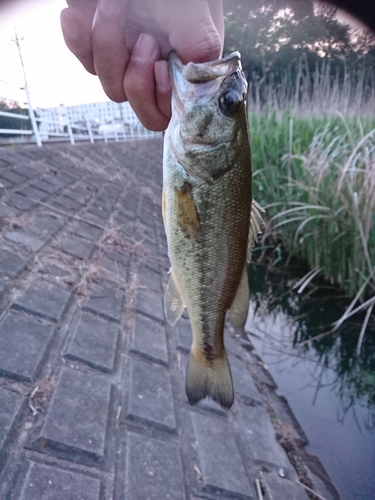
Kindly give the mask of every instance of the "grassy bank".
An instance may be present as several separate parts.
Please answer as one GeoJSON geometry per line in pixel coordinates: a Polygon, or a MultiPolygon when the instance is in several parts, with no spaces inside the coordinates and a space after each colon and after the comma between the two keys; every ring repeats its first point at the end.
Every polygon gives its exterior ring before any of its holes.
{"type": "Polygon", "coordinates": [[[280,99],[269,99],[266,106],[260,106],[256,100],[250,103],[249,115],[253,157],[254,185],[254,197],[266,208],[270,221],[269,231],[277,234],[288,251],[306,261],[313,270],[306,280],[317,274],[338,285],[355,299],[348,313],[354,310],[361,302],[367,300],[366,306],[373,306],[375,290],[375,98],[355,98],[355,90],[342,92],[342,105],[340,105],[340,92],[333,89],[332,102],[329,106],[329,92],[326,88],[324,100],[317,92],[298,102],[290,98],[280,105],[280,99]]]}

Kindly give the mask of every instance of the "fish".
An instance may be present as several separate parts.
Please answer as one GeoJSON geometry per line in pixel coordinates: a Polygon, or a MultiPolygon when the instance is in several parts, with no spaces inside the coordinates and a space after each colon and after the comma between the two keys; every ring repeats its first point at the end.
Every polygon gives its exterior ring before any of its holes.
{"type": "Polygon", "coordinates": [[[242,70],[240,53],[235,52],[221,59],[205,63],[182,63],[175,52],[169,54],[169,65],[172,82],[172,116],[164,136],[163,157],[163,182],[162,211],[171,268],[164,300],[164,315],[172,326],[176,323],[186,307],[189,314],[193,337],[185,379],[185,388],[189,403],[193,405],[208,396],[227,410],[232,406],[234,399],[233,383],[224,343],[224,326],[227,311],[233,326],[243,329],[248,311],[249,295],[247,268],[248,258],[262,228],[262,209],[252,198],[252,182],[251,153],[246,110],[247,82],[242,70]]]}

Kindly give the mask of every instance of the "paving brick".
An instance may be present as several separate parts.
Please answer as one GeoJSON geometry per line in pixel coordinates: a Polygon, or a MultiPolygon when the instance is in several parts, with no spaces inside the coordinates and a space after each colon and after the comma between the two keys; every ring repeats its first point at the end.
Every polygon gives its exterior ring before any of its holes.
{"type": "MultiPolygon", "coordinates": [[[[265,468],[267,470],[259,472],[260,481],[264,491],[264,498],[274,498],[275,491],[277,494],[277,498],[291,500],[309,500],[305,490],[302,486],[295,483],[294,481],[298,479],[297,477],[293,478],[293,482],[285,478],[280,477],[277,470],[265,468]]],[[[315,487],[313,491],[317,491],[315,487]]],[[[328,500],[329,497],[324,497],[328,500]]]]}
{"type": "Polygon", "coordinates": [[[108,194],[106,188],[105,191],[98,197],[96,199],[93,205],[94,206],[98,208],[102,208],[103,210],[111,212],[116,202],[116,200],[110,196],[108,194]]]}
{"type": "Polygon", "coordinates": [[[248,400],[254,404],[261,404],[261,399],[250,372],[246,364],[242,361],[232,355],[228,355],[229,362],[234,386],[235,393],[245,396],[248,400]]]}
{"type": "Polygon", "coordinates": [[[71,199],[71,200],[75,200],[82,204],[86,204],[87,201],[91,198],[88,192],[84,188],[84,187],[79,186],[69,191],[65,191],[64,194],[65,197],[71,199]]]}
{"type": "Polygon", "coordinates": [[[192,334],[190,322],[182,318],[175,325],[174,329],[177,335],[177,345],[178,349],[186,353],[190,352],[192,341],[192,334]]]}
{"type": "Polygon", "coordinates": [[[36,204],[36,202],[20,194],[16,193],[12,193],[10,197],[9,195],[7,199],[7,204],[16,208],[17,208],[22,211],[24,210],[28,210],[36,204]]]}
{"type": "Polygon", "coordinates": [[[98,205],[93,205],[88,209],[88,213],[95,215],[101,219],[104,220],[108,219],[109,215],[110,215],[110,211],[105,209],[106,208],[101,205],[100,204],[98,205]]]}
{"type": "Polygon", "coordinates": [[[123,224],[126,225],[132,223],[132,222],[135,218],[135,212],[133,211],[122,209],[120,212],[115,215],[115,219],[119,224],[123,224]]]}
{"type": "Polygon", "coordinates": [[[89,242],[85,239],[73,234],[68,234],[61,240],[58,246],[59,250],[60,250],[68,254],[83,260],[90,258],[96,246],[94,243],[89,242]]]}
{"type": "Polygon", "coordinates": [[[153,291],[139,289],[138,292],[135,303],[135,309],[140,312],[146,315],[159,320],[160,321],[164,321],[164,315],[162,299],[161,295],[153,291]]]}
{"type": "Polygon", "coordinates": [[[19,184],[26,181],[28,179],[22,175],[12,170],[6,170],[1,172],[1,178],[7,180],[13,184],[19,184]]]}
{"type": "Polygon", "coordinates": [[[75,200],[70,199],[65,196],[60,196],[59,198],[55,199],[52,203],[53,207],[54,206],[60,207],[67,211],[74,211],[74,212],[78,211],[82,208],[82,204],[75,200]]]}
{"type": "Polygon", "coordinates": [[[27,264],[31,259],[31,254],[17,252],[15,253],[1,248],[0,253],[0,278],[6,277],[10,278],[14,278],[24,269],[27,264]]]}
{"type": "Polygon", "coordinates": [[[2,187],[6,189],[11,188],[15,185],[10,181],[2,177],[0,172],[0,183],[2,187]]]}
{"type": "Polygon", "coordinates": [[[156,272],[147,267],[143,266],[139,268],[138,275],[139,283],[141,286],[145,286],[157,292],[161,292],[160,273],[156,272]]]}
{"type": "Polygon", "coordinates": [[[246,405],[239,401],[236,401],[236,410],[238,410],[240,426],[244,429],[243,433],[246,440],[246,451],[249,459],[252,460],[256,459],[274,464],[279,467],[291,468],[291,465],[285,452],[281,446],[276,440],[274,427],[266,410],[257,406],[246,405]]]}
{"type": "Polygon", "coordinates": [[[8,296],[10,295],[10,291],[8,287],[4,284],[0,282],[0,310],[4,310],[4,305],[6,304],[8,296]]]}
{"type": "Polygon", "coordinates": [[[139,499],[156,500],[166,499],[175,500],[185,500],[182,465],[178,447],[174,444],[166,443],[156,439],[129,432],[127,437],[126,473],[124,498],[127,500],[141,500],[139,499]]]}
{"type": "Polygon", "coordinates": [[[10,391],[0,387],[0,469],[1,467],[1,451],[4,445],[12,426],[15,419],[20,409],[22,403],[24,399],[22,395],[10,391]]]}
{"type": "Polygon", "coordinates": [[[100,490],[100,480],[70,471],[60,469],[42,464],[29,462],[29,464],[22,490],[20,500],[99,500],[100,490]]]}
{"type": "Polygon", "coordinates": [[[58,323],[66,307],[71,295],[71,291],[65,288],[60,285],[45,279],[37,276],[23,294],[17,298],[12,308],[19,310],[23,310],[31,314],[39,316],[58,323]]]}
{"type": "Polygon", "coordinates": [[[9,377],[16,380],[28,382],[33,382],[36,378],[45,353],[54,333],[54,326],[43,324],[36,319],[13,313],[8,311],[0,323],[1,337],[0,362],[0,375],[9,377]]]}
{"type": "Polygon", "coordinates": [[[31,186],[51,195],[60,189],[60,187],[50,183],[46,180],[42,179],[38,179],[31,182],[30,185],[31,186]]]}
{"type": "Polygon", "coordinates": [[[160,273],[160,263],[158,259],[159,258],[152,258],[157,256],[149,256],[151,257],[147,259],[145,266],[150,269],[157,273],[160,273]]]}
{"type": "Polygon", "coordinates": [[[265,394],[268,401],[280,420],[288,426],[288,431],[293,438],[302,446],[306,446],[309,442],[307,437],[296,418],[292,413],[289,407],[287,400],[283,397],[279,396],[275,391],[267,388],[265,388],[265,394]]]}
{"type": "Polygon", "coordinates": [[[130,259],[130,254],[125,251],[120,249],[116,247],[111,248],[113,249],[107,249],[103,252],[108,258],[124,266],[128,266],[130,259]]]}
{"type": "Polygon", "coordinates": [[[262,361],[260,357],[256,354],[252,352],[248,354],[251,364],[251,368],[256,374],[260,381],[261,382],[272,389],[278,388],[270,373],[266,365],[262,361]]]}
{"type": "Polygon", "coordinates": [[[32,186],[27,186],[17,191],[17,193],[29,198],[38,200],[38,201],[46,199],[49,195],[49,194],[44,191],[42,191],[32,186]]]}
{"type": "Polygon", "coordinates": [[[109,411],[111,386],[109,381],[90,373],[83,373],[77,370],[63,368],[52,397],[45,421],[35,444],[38,448],[68,453],[71,458],[87,457],[96,460],[103,460],[105,453],[106,430],[109,411]]]}
{"type": "Polygon", "coordinates": [[[232,429],[227,420],[218,418],[214,420],[212,417],[197,413],[191,413],[192,422],[196,439],[196,448],[198,456],[199,466],[202,476],[202,491],[212,494],[225,495],[224,498],[239,499],[254,499],[253,494],[232,429]]]}
{"type": "Polygon", "coordinates": [[[53,175],[45,178],[45,181],[59,189],[65,186],[66,184],[66,182],[62,179],[61,179],[57,176],[53,175]]]}
{"type": "Polygon", "coordinates": [[[152,427],[160,428],[174,433],[176,429],[176,424],[171,383],[168,371],[164,367],[155,365],[149,362],[131,359],[130,389],[127,413],[126,415],[129,419],[142,422],[152,427]]]}
{"type": "Polygon", "coordinates": [[[128,273],[128,266],[121,263],[108,257],[108,252],[103,252],[99,258],[99,265],[108,271],[114,274],[116,280],[120,279],[126,282],[128,273]]]}
{"type": "Polygon", "coordinates": [[[46,170],[44,166],[42,166],[39,164],[37,168],[31,167],[29,164],[21,166],[23,165],[15,167],[13,171],[20,175],[27,178],[27,179],[31,179],[42,173],[46,170]]]}
{"type": "Polygon", "coordinates": [[[100,228],[91,224],[85,223],[87,222],[80,221],[73,226],[72,230],[75,234],[80,236],[81,237],[89,240],[93,242],[96,242],[102,234],[104,230],[100,228]]]}
{"type": "MultiPolygon", "coordinates": [[[[141,238],[147,240],[155,245],[156,245],[157,241],[156,240],[155,227],[144,226],[144,227],[140,234],[141,238]]],[[[154,219],[153,213],[149,213],[146,215],[142,216],[142,221],[144,224],[146,220],[147,221],[153,223],[154,219]]]]}
{"type": "Polygon", "coordinates": [[[64,269],[54,264],[47,263],[38,269],[39,273],[48,275],[56,277],[60,277],[71,278],[72,276],[68,269],[64,269]]]}
{"type": "Polygon", "coordinates": [[[131,351],[153,361],[166,365],[168,365],[168,353],[167,348],[165,328],[155,321],[141,315],[136,315],[134,319],[131,343],[131,351]]]}
{"type": "Polygon", "coordinates": [[[112,287],[101,285],[97,285],[90,293],[87,300],[82,308],[109,320],[119,322],[121,318],[124,297],[123,296],[123,292],[112,287]]]}
{"type": "Polygon", "coordinates": [[[121,203],[122,208],[131,212],[137,212],[138,203],[139,199],[139,193],[129,191],[123,199],[121,203]]]}
{"type": "Polygon", "coordinates": [[[44,208],[43,210],[32,214],[30,218],[30,224],[36,227],[45,234],[49,234],[54,235],[64,224],[64,219],[59,215],[52,213],[46,212],[44,208]]]}
{"type": "Polygon", "coordinates": [[[9,232],[5,234],[5,239],[12,242],[22,244],[27,248],[35,252],[41,249],[47,241],[50,235],[47,233],[39,235],[29,230],[29,229],[20,228],[16,230],[9,232]]]}
{"type": "Polygon", "coordinates": [[[19,216],[19,210],[4,203],[0,202],[0,217],[2,216],[3,218],[12,217],[16,217],[18,214],[19,216]]]}
{"type": "Polygon", "coordinates": [[[64,357],[81,361],[92,367],[105,372],[112,372],[114,368],[115,357],[119,331],[118,325],[100,319],[96,316],[86,313],[80,312],[75,319],[71,328],[73,329],[73,336],[69,346],[64,357]]]}

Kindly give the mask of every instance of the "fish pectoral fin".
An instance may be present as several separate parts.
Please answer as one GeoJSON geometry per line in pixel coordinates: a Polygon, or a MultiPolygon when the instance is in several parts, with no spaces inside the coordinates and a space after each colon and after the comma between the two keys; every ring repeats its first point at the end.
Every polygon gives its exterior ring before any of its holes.
{"type": "Polygon", "coordinates": [[[178,320],[181,316],[184,310],[185,306],[180,295],[180,293],[177,287],[175,279],[172,271],[170,275],[169,281],[167,287],[164,299],[164,310],[165,316],[168,322],[173,326],[178,320]]]}
{"type": "Polygon", "coordinates": [[[192,185],[186,181],[181,188],[174,188],[175,198],[175,208],[178,224],[182,232],[187,239],[197,240],[201,235],[202,231],[200,219],[198,211],[195,202],[192,189],[192,185]]]}
{"type": "Polygon", "coordinates": [[[202,399],[208,396],[221,405],[225,409],[231,408],[234,400],[234,395],[232,379],[229,365],[226,354],[222,358],[211,361],[209,364],[200,356],[195,356],[193,351],[191,351],[186,373],[185,388],[189,403],[193,405],[197,403],[202,399]]]}
{"type": "Polygon", "coordinates": [[[251,262],[251,256],[253,247],[258,240],[258,236],[263,232],[264,224],[263,215],[265,211],[253,198],[251,207],[250,224],[247,253],[247,262],[251,262]]]}
{"type": "Polygon", "coordinates": [[[245,265],[237,292],[229,312],[230,319],[233,326],[237,329],[243,330],[247,317],[250,297],[249,294],[248,276],[246,263],[245,265]]]}

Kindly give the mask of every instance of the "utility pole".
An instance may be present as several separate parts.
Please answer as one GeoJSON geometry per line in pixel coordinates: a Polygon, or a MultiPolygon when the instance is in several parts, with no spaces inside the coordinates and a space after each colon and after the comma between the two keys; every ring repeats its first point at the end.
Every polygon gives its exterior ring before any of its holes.
{"type": "Polygon", "coordinates": [[[15,33],[15,42],[18,49],[21,64],[24,78],[24,90],[26,95],[28,106],[29,115],[37,146],[41,147],[42,144],[36,119],[33,108],[32,107],[29,93],[27,83],[26,75],[23,60],[20,43],[20,41],[17,34],[16,29],[14,29],[15,33]]]}

